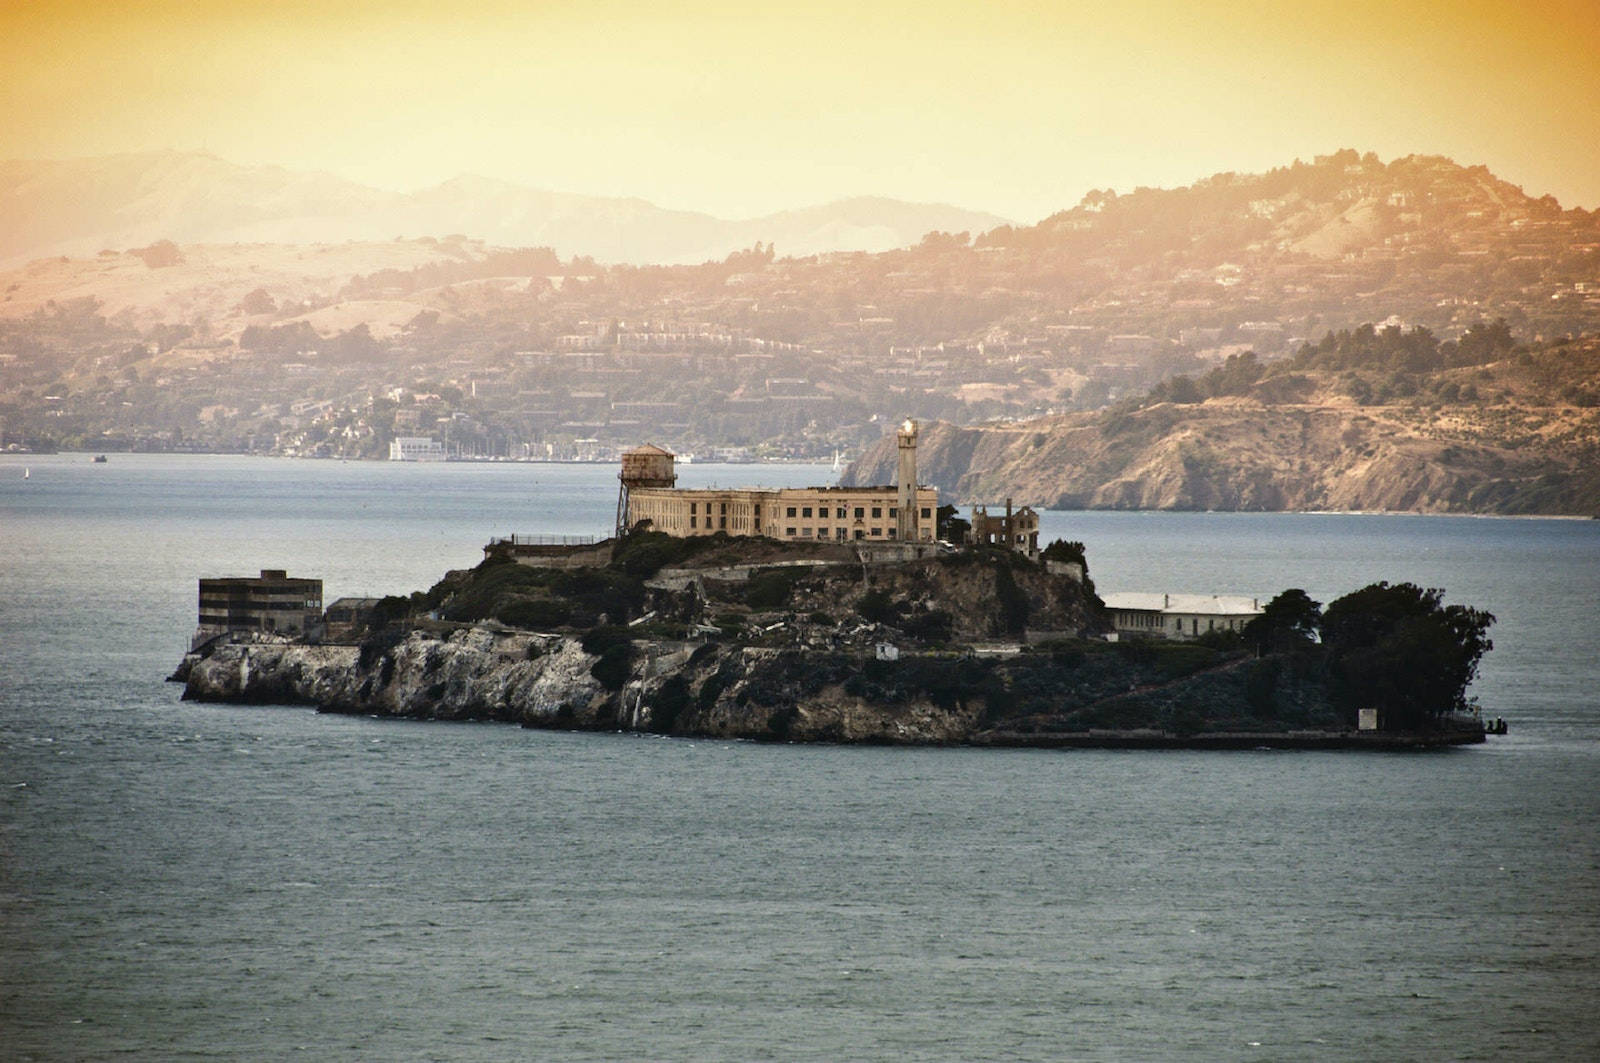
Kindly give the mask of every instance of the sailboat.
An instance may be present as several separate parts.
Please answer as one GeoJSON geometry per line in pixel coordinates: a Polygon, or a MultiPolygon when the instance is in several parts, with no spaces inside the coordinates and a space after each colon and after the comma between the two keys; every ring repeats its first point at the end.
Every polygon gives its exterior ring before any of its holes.
{"type": "Polygon", "coordinates": [[[836,475],[842,471],[843,466],[840,451],[836,448],[833,458],[832,467],[832,472],[836,475]]]}
{"type": "Polygon", "coordinates": [[[31,469],[25,466],[24,475],[24,480],[29,479],[31,475],[31,469]]]}

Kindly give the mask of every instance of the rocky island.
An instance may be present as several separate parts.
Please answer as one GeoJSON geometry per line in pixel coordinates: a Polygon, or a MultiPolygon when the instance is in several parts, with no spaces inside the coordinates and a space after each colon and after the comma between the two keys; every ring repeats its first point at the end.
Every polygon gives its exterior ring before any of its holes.
{"type": "Polygon", "coordinates": [[[507,721],[531,727],[634,731],[762,740],[1025,746],[1408,748],[1481,742],[1486,731],[1464,698],[1494,618],[1473,609],[1441,605],[1442,592],[1378,583],[1321,607],[1298,590],[1279,595],[1241,631],[1216,631],[1190,641],[1107,638],[1111,624],[1089,578],[1082,544],[1054,542],[1037,557],[993,546],[938,547],[886,560],[852,543],[793,543],[719,534],[688,538],[638,531],[591,547],[490,543],[483,563],[405,598],[384,598],[335,639],[327,629],[294,637],[230,634],[198,646],[177,670],[188,700],[310,704],[323,711],[430,719],[507,721]]]}

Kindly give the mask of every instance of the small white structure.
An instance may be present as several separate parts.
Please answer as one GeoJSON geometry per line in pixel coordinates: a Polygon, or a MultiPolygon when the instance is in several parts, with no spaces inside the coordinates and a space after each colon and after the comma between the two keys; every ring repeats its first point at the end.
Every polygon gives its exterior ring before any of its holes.
{"type": "Polygon", "coordinates": [[[446,457],[442,443],[430,437],[397,437],[390,443],[389,460],[421,462],[444,461],[446,457]]]}
{"type": "Polygon", "coordinates": [[[897,661],[900,655],[897,645],[889,642],[878,642],[875,646],[875,655],[877,660],[886,661],[897,661]]]}
{"type": "Polygon", "coordinates": [[[1377,708],[1359,708],[1358,713],[1358,731],[1375,731],[1379,729],[1378,712],[1377,708]]]}
{"type": "Polygon", "coordinates": [[[1116,632],[1121,636],[1178,639],[1189,640],[1215,630],[1240,631],[1249,621],[1263,612],[1258,598],[1239,596],[1157,593],[1147,592],[1116,592],[1102,596],[1116,632]]]}

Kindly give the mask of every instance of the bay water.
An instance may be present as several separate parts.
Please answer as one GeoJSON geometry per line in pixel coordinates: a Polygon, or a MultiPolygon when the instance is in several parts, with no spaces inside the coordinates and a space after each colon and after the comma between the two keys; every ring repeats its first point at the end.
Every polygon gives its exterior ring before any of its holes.
{"type": "MultiPolygon", "coordinates": [[[[491,534],[605,534],[615,514],[615,469],[607,466],[302,462],[242,457],[114,455],[102,466],[74,455],[0,455],[0,1059],[1263,1059],[1581,1059],[1600,1055],[1600,579],[1600,522],[1343,515],[1045,513],[1044,536],[1084,540],[1099,589],[1261,595],[1300,586],[1322,602],[1379,578],[1435,586],[1500,618],[1474,694],[1512,730],[1482,747],[1440,753],[1024,751],[788,746],[322,716],[304,708],[191,705],[165,682],[195,623],[195,578],[277,568],[325,580],[325,597],[409,592],[476,561],[491,534]]],[[[688,466],[680,484],[825,483],[825,466],[688,466]]]]}

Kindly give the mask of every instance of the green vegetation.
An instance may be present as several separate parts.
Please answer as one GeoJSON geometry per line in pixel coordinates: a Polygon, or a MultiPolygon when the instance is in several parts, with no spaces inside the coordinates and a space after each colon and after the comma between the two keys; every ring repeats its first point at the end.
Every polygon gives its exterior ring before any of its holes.
{"type": "MultiPolygon", "coordinates": [[[[1143,398],[1132,400],[1132,409],[1162,403],[1192,405],[1212,398],[1252,394],[1265,382],[1292,380],[1298,372],[1319,370],[1345,373],[1345,392],[1362,404],[1380,403],[1417,394],[1420,386],[1417,376],[1452,368],[1482,365],[1503,359],[1519,348],[1506,322],[1502,317],[1491,323],[1480,322],[1468,328],[1459,341],[1441,341],[1427,327],[1417,326],[1408,331],[1394,325],[1380,329],[1369,323],[1352,330],[1329,331],[1317,344],[1305,343],[1292,358],[1276,363],[1261,362],[1253,350],[1229,356],[1221,366],[1196,379],[1186,375],[1173,376],[1153,387],[1143,398]]],[[[1463,401],[1462,385],[1448,381],[1449,401],[1463,401]]]]}
{"type": "Polygon", "coordinates": [[[1330,603],[1320,621],[1334,695],[1351,715],[1360,707],[1378,707],[1384,729],[1411,730],[1427,727],[1444,714],[1470,708],[1465,691],[1475,675],[1480,658],[1493,647],[1486,631],[1495,622],[1492,614],[1463,606],[1442,604],[1443,590],[1420,588],[1412,584],[1378,582],[1330,603]]]}

